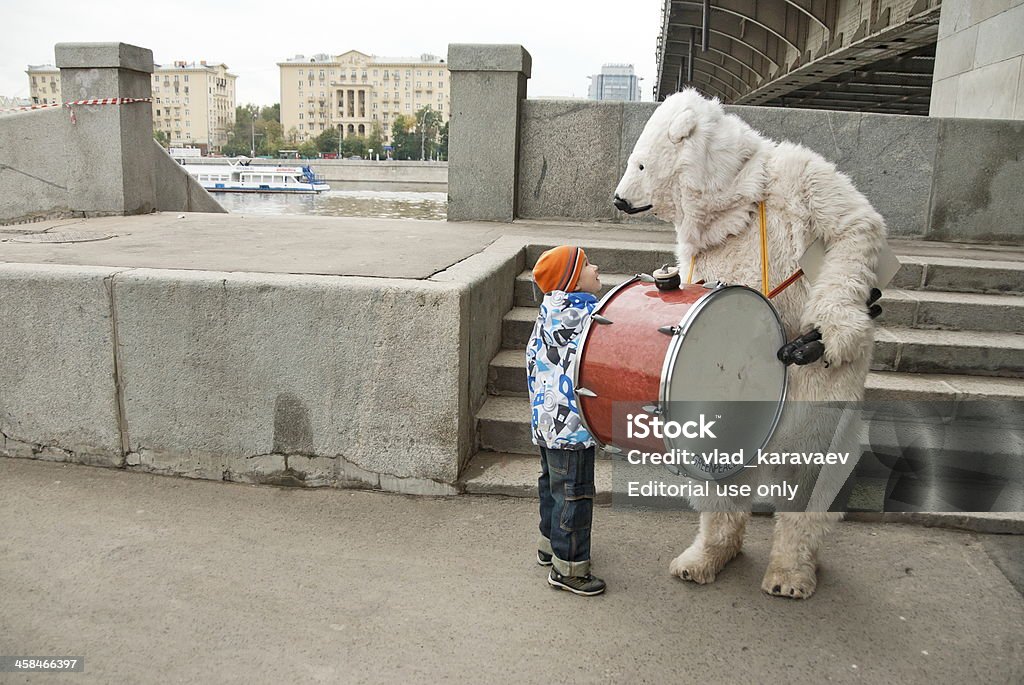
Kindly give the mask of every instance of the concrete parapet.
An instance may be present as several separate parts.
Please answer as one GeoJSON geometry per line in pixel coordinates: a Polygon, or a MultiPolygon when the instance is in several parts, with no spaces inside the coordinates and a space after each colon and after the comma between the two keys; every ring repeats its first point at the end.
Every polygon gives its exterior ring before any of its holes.
{"type": "MultiPolygon", "coordinates": [[[[831,161],[850,178],[886,218],[891,236],[934,240],[1019,244],[1024,238],[1024,227],[1018,219],[1024,212],[1024,197],[1016,189],[1024,186],[1024,164],[1020,163],[1024,133],[1021,122],[940,119],[878,114],[740,106],[725,107],[770,138],[804,144],[831,161]]],[[[608,103],[577,101],[525,101],[522,106],[517,193],[517,217],[527,219],[558,219],[636,222],[613,208],[610,199],[636,141],[655,107],[655,103],[608,103]]],[[[457,174],[460,161],[453,159],[451,174],[457,174]]]]}
{"type": "MultiPolygon", "coordinates": [[[[0,118],[0,224],[28,222],[43,218],[141,214],[157,210],[218,212],[224,210],[193,180],[157,149],[152,137],[152,107],[150,102],[124,102],[115,104],[70,105],[58,109],[9,114],[0,118]]],[[[62,95],[67,102],[113,98],[148,100],[151,96],[152,51],[123,43],[63,43],[56,45],[56,63],[61,71],[62,95]]]]}
{"type": "Polygon", "coordinates": [[[72,209],[68,195],[69,169],[65,159],[64,142],[71,125],[66,110],[55,109],[6,115],[0,122],[0,223],[34,220],[38,217],[71,215],[72,209]]]}
{"type": "MultiPolygon", "coordinates": [[[[74,107],[76,121],[65,141],[65,158],[69,168],[69,201],[75,209],[91,214],[111,213],[120,214],[146,213],[156,209],[153,185],[152,105],[148,101],[116,105],[89,105],[74,107]]],[[[153,63],[151,50],[120,43],[60,43],[55,47],[56,63],[61,70],[62,95],[66,101],[111,98],[150,98],[153,63]]]]}
{"type": "Polygon", "coordinates": [[[114,327],[110,286],[118,268],[35,264],[0,264],[0,391],[0,455],[113,466],[123,465],[114,352],[114,327]]]}
{"type": "Polygon", "coordinates": [[[363,472],[424,481],[454,482],[458,473],[459,345],[460,292],[457,288],[423,281],[138,269],[120,274],[115,284],[118,345],[131,466],[204,478],[243,473],[270,475],[281,471],[286,456],[339,458],[363,472]]]}
{"type": "Polygon", "coordinates": [[[449,190],[448,219],[454,221],[470,220],[509,221],[516,217],[516,193],[518,174],[519,124],[521,104],[526,96],[526,82],[531,72],[531,57],[520,45],[451,44],[448,50],[448,67],[451,74],[451,126],[449,138],[449,190]]]}
{"type": "Polygon", "coordinates": [[[1024,241],[1024,164],[1024,121],[979,120],[975,119],[939,119],[937,151],[933,176],[927,238],[946,241],[989,242],[1020,244],[1024,241]]]}
{"type": "Polygon", "coordinates": [[[152,183],[155,193],[156,208],[160,211],[177,211],[219,213],[227,212],[195,178],[170,157],[164,149],[155,140],[150,142],[154,149],[152,153],[153,166],[152,171],[153,176],[152,183]]]}
{"type": "Polygon", "coordinates": [[[522,238],[502,237],[484,250],[431,277],[432,281],[443,283],[461,283],[463,291],[459,338],[463,342],[460,346],[460,365],[465,370],[462,376],[463,402],[460,408],[460,432],[464,443],[473,449],[460,454],[460,470],[472,455],[476,448],[475,416],[486,400],[488,382],[489,366],[494,356],[501,348],[503,317],[513,306],[513,290],[508,286],[526,266],[526,257],[522,238]]]}

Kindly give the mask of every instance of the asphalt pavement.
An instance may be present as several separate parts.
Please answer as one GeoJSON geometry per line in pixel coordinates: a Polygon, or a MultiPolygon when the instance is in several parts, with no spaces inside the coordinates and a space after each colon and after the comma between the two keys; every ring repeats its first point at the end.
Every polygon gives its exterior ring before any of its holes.
{"type": "Polygon", "coordinates": [[[697,520],[693,514],[624,511],[598,506],[594,521],[593,570],[609,582],[607,595],[586,599],[550,588],[534,559],[535,501],[495,497],[420,498],[362,491],[294,489],[201,481],[29,460],[0,459],[0,656],[84,656],[84,674],[0,674],[0,682],[148,683],[565,682],[1018,683],[1024,681],[1024,599],[1009,578],[1018,573],[1024,536],[996,536],[895,524],[841,523],[825,544],[817,593],[808,601],[771,598],[758,589],[769,551],[771,520],[754,518],[744,551],[710,586],[694,586],[668,575],[668,563],[692,540],[697,520]]]}

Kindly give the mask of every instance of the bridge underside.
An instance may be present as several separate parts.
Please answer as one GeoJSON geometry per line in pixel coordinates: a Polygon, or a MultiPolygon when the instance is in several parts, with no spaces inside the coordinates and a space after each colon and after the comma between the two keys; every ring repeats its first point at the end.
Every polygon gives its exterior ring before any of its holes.
{"type": "Polygon", "coordinates": [[[664,0],[662,32],[658,44],[658,79],[654,97],[658,100],[686,87],[693,87],[726,103],[922,115],[928,115],[940,9],[938,0],[918,0],[913,3],[848,0],[664,0]]]}

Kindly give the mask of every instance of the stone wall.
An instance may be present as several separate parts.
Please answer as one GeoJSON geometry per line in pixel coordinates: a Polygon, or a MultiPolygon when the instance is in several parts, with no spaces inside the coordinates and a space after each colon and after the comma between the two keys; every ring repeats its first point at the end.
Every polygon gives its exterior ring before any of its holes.
{"type": "MultiPolygon", "coordinates": [[[[803,144],[821,154],[848,175],[887,220],[891,236],[949,241],[1019,244],[1024,238],[1024,195],[1017,190],[1024,185],[1024,124],[1012,121],[987,121],[729,105],[725,108],[768,137],[803,144]]],[[[472,194],[482,206],[464,205],[465,213],[449,213],[450,220],[492,219],[504,212],[525,219],[657,223],[648,217],[628,217],[612,207],[611,197],[638,136],[657,105],[653,103],[612,103],[575,100],[528,100],[510,78],[507,95],[516,102],[518,147],[514,156],[493,148],[488,136],[465,136],[459,132],[465,121],[481,114],[470,105],[486,96],[485,89],[468,78],[470,63],[453,72],[453,91],[465,89],[462,108],[452,122],[451,199],[472,194]],[[473,194],[487,184],[484,179],[515,180],[515,205],[503,197],[473,194]],[[489,170],[485,177],[466,173],[462,167],[489,170]],[[488,175],[499,167],[501,176],[488,175]]],[[[474,59],[485,62],[486,50],[474,45],[474,59]]],[[[494,46],[504,52],[508,46],[494,46]]]]}
{"type": "Polygon", "coordinates": [[[1024,4],[1024,0],[943,0],[941,11],[929,115],[936,117],[985,118],[1024,120],[1024,4]]]}

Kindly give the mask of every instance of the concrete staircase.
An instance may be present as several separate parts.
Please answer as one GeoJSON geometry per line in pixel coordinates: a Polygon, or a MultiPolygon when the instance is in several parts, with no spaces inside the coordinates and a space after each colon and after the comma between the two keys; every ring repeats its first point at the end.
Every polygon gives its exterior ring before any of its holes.
{"type": "MultiPolygon", "coordinates": [[[[1024,249],[915,241],[893,241],[903,266],[882,299],[883,313],[877,322],[873,370],[867,381],[867,400],[926,400],[1011,399],[1024,400],[1024,249]]],[[[536,448],[531,444],[525,374],[525,346],[535,321],[537,305],[528,269],[515,277],[514,306],[504,317],[502,347],[490,364],[487,400],[476,416],[479,450],[460,479],[467,493],[535,497],[539,466],[536,448]]],[[[592,261],[601,266],[605,292],[638,271],[648,271],[673,259],[670,250],[658,246],[587,249],[592,261]]],[[[599,458],[597,465],[598,500],[611,498],[611,460],[599,458]]],[[[538,244],[528,247],[526,263],[532,265],[547,246],[538,244]]]]}

